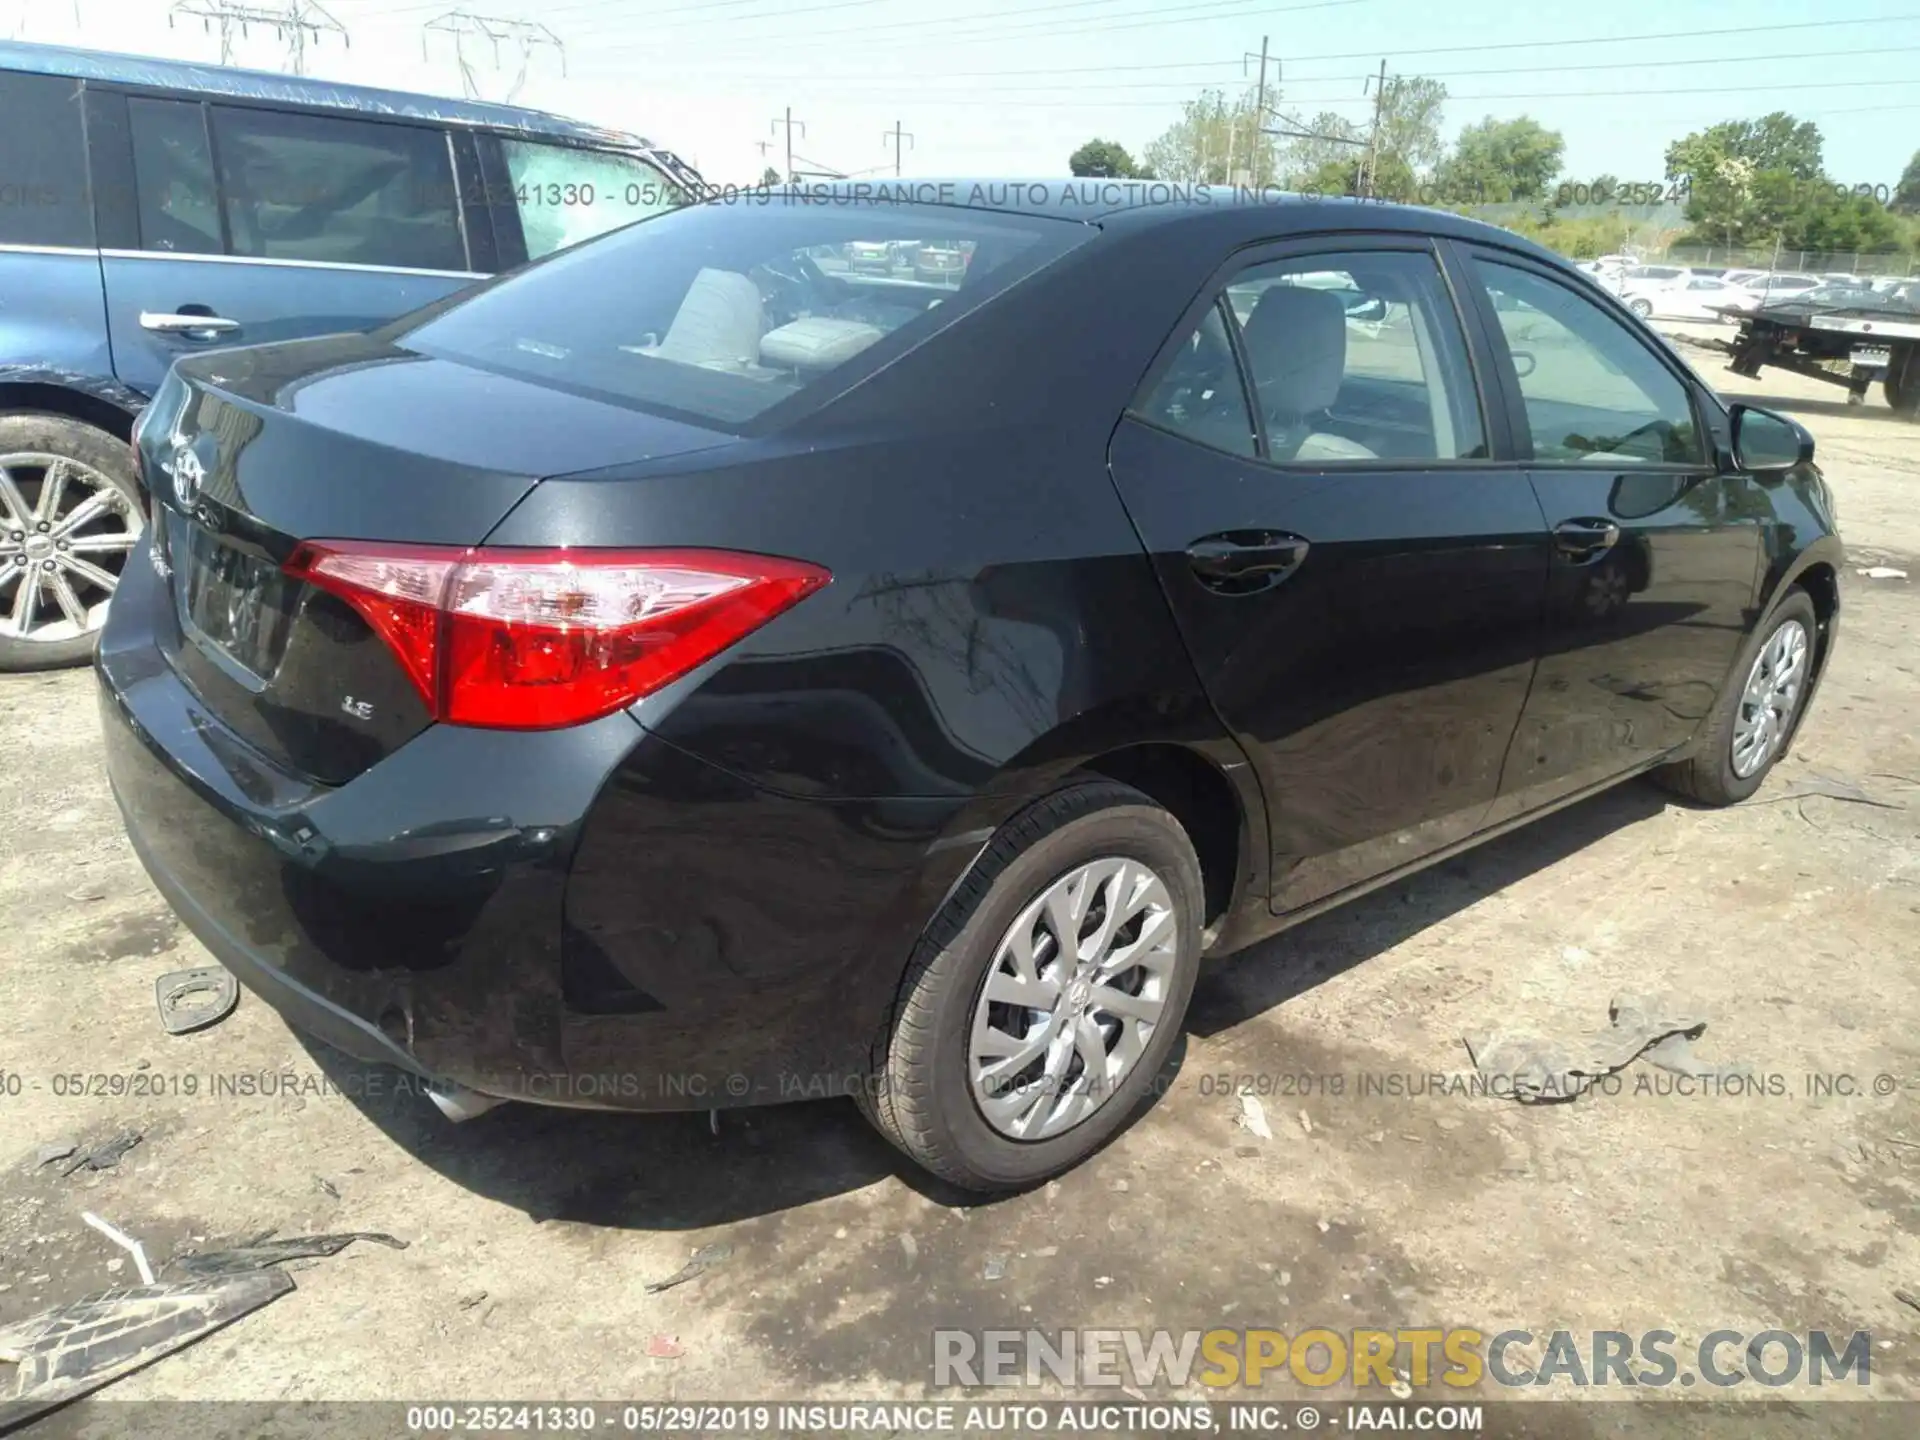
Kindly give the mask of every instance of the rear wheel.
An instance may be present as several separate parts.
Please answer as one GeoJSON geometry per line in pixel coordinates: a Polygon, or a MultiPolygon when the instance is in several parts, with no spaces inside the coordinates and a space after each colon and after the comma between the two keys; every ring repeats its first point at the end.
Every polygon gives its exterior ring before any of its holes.
{"type": "Polygon", "coordinates": [[[1199,953],[1203,893],[1198,863],[1186,833],[1172,815],[1132,788],[1099,779],[1075,784],[1037,802],[1004,825],[918,945],[875,1046],[869,1091],[859,1097],[862,1110],[892,1142],[923,1167],[957,1186],[982,1191],[1018,1189],[1066,1170],[1093,1152],[1131,1119],[1175,1042],[1192,989],[1199,953]]]}
{"type": "Polygon", "coordinates": [[[0,671],[26,671],[80,664],[90,657],[111,596],[145,523],[128,445],[105,432],[68,417],[48,413],[18,412],[0,415],[0,671]]]}
{"type": "Polygon", "coordinates": [[[1910,417],[1920,416],[1920,346],[1906,345],[1894,356],[1883,381],[1883,389],[1887,402],[1895,412],[1910,417]]]}
{"type": "Polygon", "coordinates": [[[1653,308],[1652,303],[1644,298],[1635,298],[1629,302],[1629,308],[1634,315],[1646,320],[1652,316],[1653,308]]]}
{"type": "Polygon", "coordinates": [[[1809,594],[1797,587],[1790,589],[1764,625],[1755,632],[1732,671],[1710,717],[1699,750],[1692,759],[1655,771],[1655,779],[1673,791],[1709,805],[1728,805],[1745,799],[1757,790],[1790,741],[1813,676],[1817,616],[1809,594]]]}

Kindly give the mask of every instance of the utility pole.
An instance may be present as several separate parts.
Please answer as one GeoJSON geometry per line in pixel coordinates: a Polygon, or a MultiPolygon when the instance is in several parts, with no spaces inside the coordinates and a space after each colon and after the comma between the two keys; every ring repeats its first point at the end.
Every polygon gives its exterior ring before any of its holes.
{"type": "MultiPolygon", "coordinates": [[[[1269,57],[1269,37],[1263,35],[1261,49],[1258,55],[1259,67],[1255,119],[1254,152],[1252,176],[1254,190],[1258,190],[1262,182],[1262,161],[1266,147],[1260,136],[1265,133],[1264,128],[1267,119],[1266,98],[1266,80],[1269,57]]],[[[1246,62],[1254,58],[1253,52],[1243,52],[1243,77],[1246,62]]]]}
{"type": "Polygon", "coordinates": [[[883,145],[890,138],[894,151],[894,172],[897,178],[901,175],[901,140],[905,140],[908,147],[912,149],[914,138],[911,132],[904,132],[901,127],[901,122],[897,120],[891,131],[883,131],[883,145]]]}
{"type": "Polygon", "coordinates": [[[220,44],[220,65],[233,63],[235,33],[247,37],[250,25],[258,24],[273,30],[288,46],[287,68],[295,75],[304,75],[306,52],[309,36],[316,45],[323,33],[337,34],[345,45],[351,45],[347,29],[314,0],[290,0],[278,6],[237,3],[233,0],[178,0],[167,14],[170,28],[176,14],[203,19],[203,28],[210,30],[217,24],[220,44]]]}
{"type": "Polygon", "coordinates": [[[1362,198],[1372,198],[1377,182],[1381,133],[1386,94],[1387,74],[1387,63],[1383,57],[1374,86],[1376,104],[1360,186],[1362,198]]]}
{"type": "Polygon", "coordinates": [[[422,49],[424,58],[428,58],[428,32],[444,33],[452,36],[456,63],[461,72],[464,92],[469,99],[485,98],[466,51],[470,42],[484,42],[490,47],[493,70],[500,71],[500,49],[503,41],[518,53],[518,68],[503,98],[511,103],[525,83],[534,52],[543,47],[552,49],[558,55],[562,77],[566,74],[565,49],[559,37],[545,24],[456,10],[441,15],[423,24],[422,49]]]}
{"type": "Polygon", "coordinates": [[[773,132],[778,134],[784,127],[785,137],[786,169],[786,178],[790,182],[795,178],[794,161],[792,142],[794,129],[797,124],[803,139],[807,133],[804,121],[795,121],[792,116],[791,106],[785,107],[784,118],[776,118],[771,123],[773,132]]]}

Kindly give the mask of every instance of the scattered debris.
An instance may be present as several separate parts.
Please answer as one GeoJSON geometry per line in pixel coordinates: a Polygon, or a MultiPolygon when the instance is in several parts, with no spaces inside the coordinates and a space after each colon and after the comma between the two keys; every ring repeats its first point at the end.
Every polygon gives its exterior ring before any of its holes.
{"type": "Polygon", "coordinates": [[[1147,1398],[1144,1392],[1129,1384],[1121,1386],[1122,1392],[1138,1402],[1145,1403],[1147,1398]]]}
{"type": "Polygon", "coordinates": [[[984,1257],[982,1276],[986,1281],[995,1282],[1004,1278],[1007,1272],[1007,1261],[1004,1255],[991,1254],[984,1257]]]}
{"type": "Polygon", "coordinates": [[[1610,1029],[1584,1034],[1564,1043],[1535,1036],[1499,1031],[1483,1032],[1463,1037],[1472,1061],[1493,1092],[1523,1103],[1552,1103],[1570,1101],[1586,1091],[1597,1080],[1623,1068],[1642,1055],[1661,1069],[1693,1078],[1734,1077],[1751,1073],[1744,1067],[1722,1067],[1698,1060],[1689,1045],[1704,1032],[1706,1021],[1688,1013],[1664,1010],[1656,998],[1625,995],[1616,997],[1609,1008],[1610,1029]]]}
{"type": "Polygon", "coordinates": [[[484,1301],[488,1295],[488,1291],[481,1289],[470,1293],[460,1298],[458,1302],[459,1308],[463,1310],[471,1310],[484,1301]]]}
{"type": "Polygon", "coordinates": [[[137,1132],[126,1132],[88,1151],[76,1155],[61,1172],[63,1178],[72,1175],[83,1168],[96,1172],[113,1168],[126,1153],[141,1142],[143,1136],[137,1132]]]}
{"type": "Polygon", "coordinates": [[[316,1188],[329,1197],[336,1200],[340,1199],[340,1193],[337,1187],[324,1177],[315,1174],[313,1178],[316,1188]]]}
{"type": "Polygon", "coordinates": [[[899,1237],[900,1247],[909,1261],[917,1260],[918,1248],[916,1238],[910,1234],[903,1233],[899,1237]]]}
{"type": "Polygon", "coordinates": [[[1328,1233],[1331,1228],[1330,1222],[1323,1218],[1316,1221],[1317,1229],[1323,1234],[1328,1233]]]}
{"type": "Polygon", "coordinates": [[[399,1250],[408,1249],[408,1243],[387,1234],[375,1232],[349,1232],[336,1234],[276,1239],[260,1238],[225,1250],[174,1255],[167,1268],[192,1276],[220,1276],[260,1270],[288,1260],[330,1257],[339,1253],[357,1239],[399,1250]]]}
{"type": "Polygon", "coordinates": [[[274,1271],[103,1291],[38,1314],[0,1330],[0,1356],[13,1364],[11,1391],[0,1389],[0,1431],[5,1431],[193,1343],[294,1289],[294,1280],[283,1272],[274,1271]]]}
{"type": "Polygon", "coordinates": [[[1094,1280],[1094,1285],[1099,1288],[1104,1288],[1112,1283],[1112,1276],[1096,1276],[1094,1280]]]}
{"type": "Polygon", "coordinates": [[[143,1286],[152,1286],[155,1282],[155,1276],[141,1244],[93,1212],[82,1212],[82,1220],[132,1255],[143,1286]]]}
{"type": "Polygon", "coordinates": [[[1298,1112],[1298,1121],[1303,1133],[1309,1136],[1313,1133],[1313,1127],[1307,1111],[1303,1109],[1298,1112]]]}
{"type": "Polygon", "coordinates": [[[238,1000],[238,986],[233,976],[223,967],[216,965],[172,972],[159,976],[155,983],[155,998],[162,1025],[169,1034],[180,1035],[203,1029],[223,1019],[236,1008],[238,1000]]]}
{"type": "Polygon", "coordinates": [[[679,1358],[685,1351],[676,1337],[658,1334],[649,1337],[646,1346],[646,1354],[651,1358],[672,1359],[679,1358]]]}
{"type": "Polygon", "coordinates": [[[1912,1293],[1903,1289],[1895,1289],[1893,1293],[1895,1299],[1915,1310],[1920,1312],[1920,1297],[1917,1297],[1912,1293]]]}
{"type": "Polygon", "coordinates": [[[1908,579],[1908,572],[1899,568],[1877,565],[1857,569],[1856,573],[1861,577],[1878,580],[1893,579],[1908,579]]]}
{"type": "Polygon", "coordinates": [[[64,895],[68,900],[79,903],[90,903],[105,899],[107,892],[103,886],[96,884],[89,884],[68,892],[64,895]]]}
{"type": "Polygon", "coordinates": [[[1241,1102],[1241,1113],[1237,1120],[1240,1125],[1261,1140],[1271,1140],[1273,1136],[1265,1115],[1263,1106],[1257,1097],[1243,1093],[1240,1098],[1241,1102]]]}
{"type": "Polygon", "coordinates": [[[1130,1182],[1125,1179],[1118,1179],[1112,1183],[1111,1190],[1117,1193],[1127,1193],[1130,1189],[1130,1182]]]}
{"type": "Polygon", "coordinates": [[[1036,1258],[1051,1258],[1057,1256],[1059,1252],[1059,1246],[1050,1245],[1037,1248],[1031,1253],[1036,1258]]]}
{"type": "Polygon", "coordinates": [[[733,1247],[725,1242],[715,1242],[697,1249],[688,1263],[672,1275],[661,1281],[649,1283],[644,1288],[647,1293],[658,1293],[695,1279],[707,1270],[729,1259],[733,1253],[733,1247]]]}
{"type": "Polygon", "coordinates": [[[41,1168],[55,1161],[68,1158],[75,1153],[77,1146],[74,1142],[64,1141],[41,1146],[36,1153],[35,1168],[41,1168]]]}
{"type": "Polygon", "coordinates": [[[1234,1154],[1240,1158],[1257,1158],[1261,1153],[1258,1147],[1250,1145],[1235,1146],[1234,1154]]]}
{"type": "Polygon", "coordinates": [[[1393,1371],[1394,1378],[1389,1387],[1390,1392],[1396,1399],[1404,1401],[1411,1398],[1413,1391],[1405,1371],[1393,1371]]]}
{"type": "Polygon", "coordinates": [[[1762,803],[1793,800],[1814,796],[1819,796],[1839,801],[1889,809],[1905,809],[1901,802],[1876,798],[1851,781],[1810,769],[1805,775],[1796,778],[1778,793],[1761,797],[1762,803]]]}

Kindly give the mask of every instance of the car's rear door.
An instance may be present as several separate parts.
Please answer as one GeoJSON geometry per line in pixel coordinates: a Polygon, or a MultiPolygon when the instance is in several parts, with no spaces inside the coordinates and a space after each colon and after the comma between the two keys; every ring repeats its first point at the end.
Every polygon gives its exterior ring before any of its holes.
{"type": "Polygon", "coordinates": [[[1111,473],[1147,547],[1189,649],[1218,711],[1254,761],[1269,805],[1276,910],[1295,910],[1421,858],[1479,829],[1524,701],[1540,635],[1547,574],[1546,528],[1524,470],[1501,462],[1504,418],[1486,414],[1476,381],[1485,338],[1463,323],[1431,243],[1404,235],[1299,242],[1241,255],[1194,304],[1111,440],[1111,473]]]}
{"type": "Polygon", "coordinates": [[[225,345],[259,343],[370,328],[472,283],[495,265],[491,228],[467,222],[460,197],[478,186],[470,136],[443,127],[90,86],[88,128],[114,373],[132,389],[151,394],[175,357],[225,345]]]}
{"type": "Polygon", "coordinates": [[[1493,818],[1497,820],[1616,777],[1686,742],[1705,717],[1750,623],[1770,502],[1754,477],[1719,468],[1714,403],[1642,327],[1552,265],[1492,247],[1457,245],[1461,292],[1481,305],[1496,355],[1496,379],[1510,409],[1510,424],[1553,536],[1549,634],[1493,818]]]}

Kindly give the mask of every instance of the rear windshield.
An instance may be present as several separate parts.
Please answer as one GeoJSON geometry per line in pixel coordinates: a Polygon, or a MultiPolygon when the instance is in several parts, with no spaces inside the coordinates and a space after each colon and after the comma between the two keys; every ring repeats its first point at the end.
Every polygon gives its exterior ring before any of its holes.
{"type": "Polygon", "coordinates": [[[563,252],[414,322],[401,322],[391,338],[410,349],[620,403],[677,413],[726,426],[747,422],[779,402],[810,392],[825,399],[1093,233],[1079,222],[951,207],[791,198],[775,192],[681,208],[563,252]]]}

